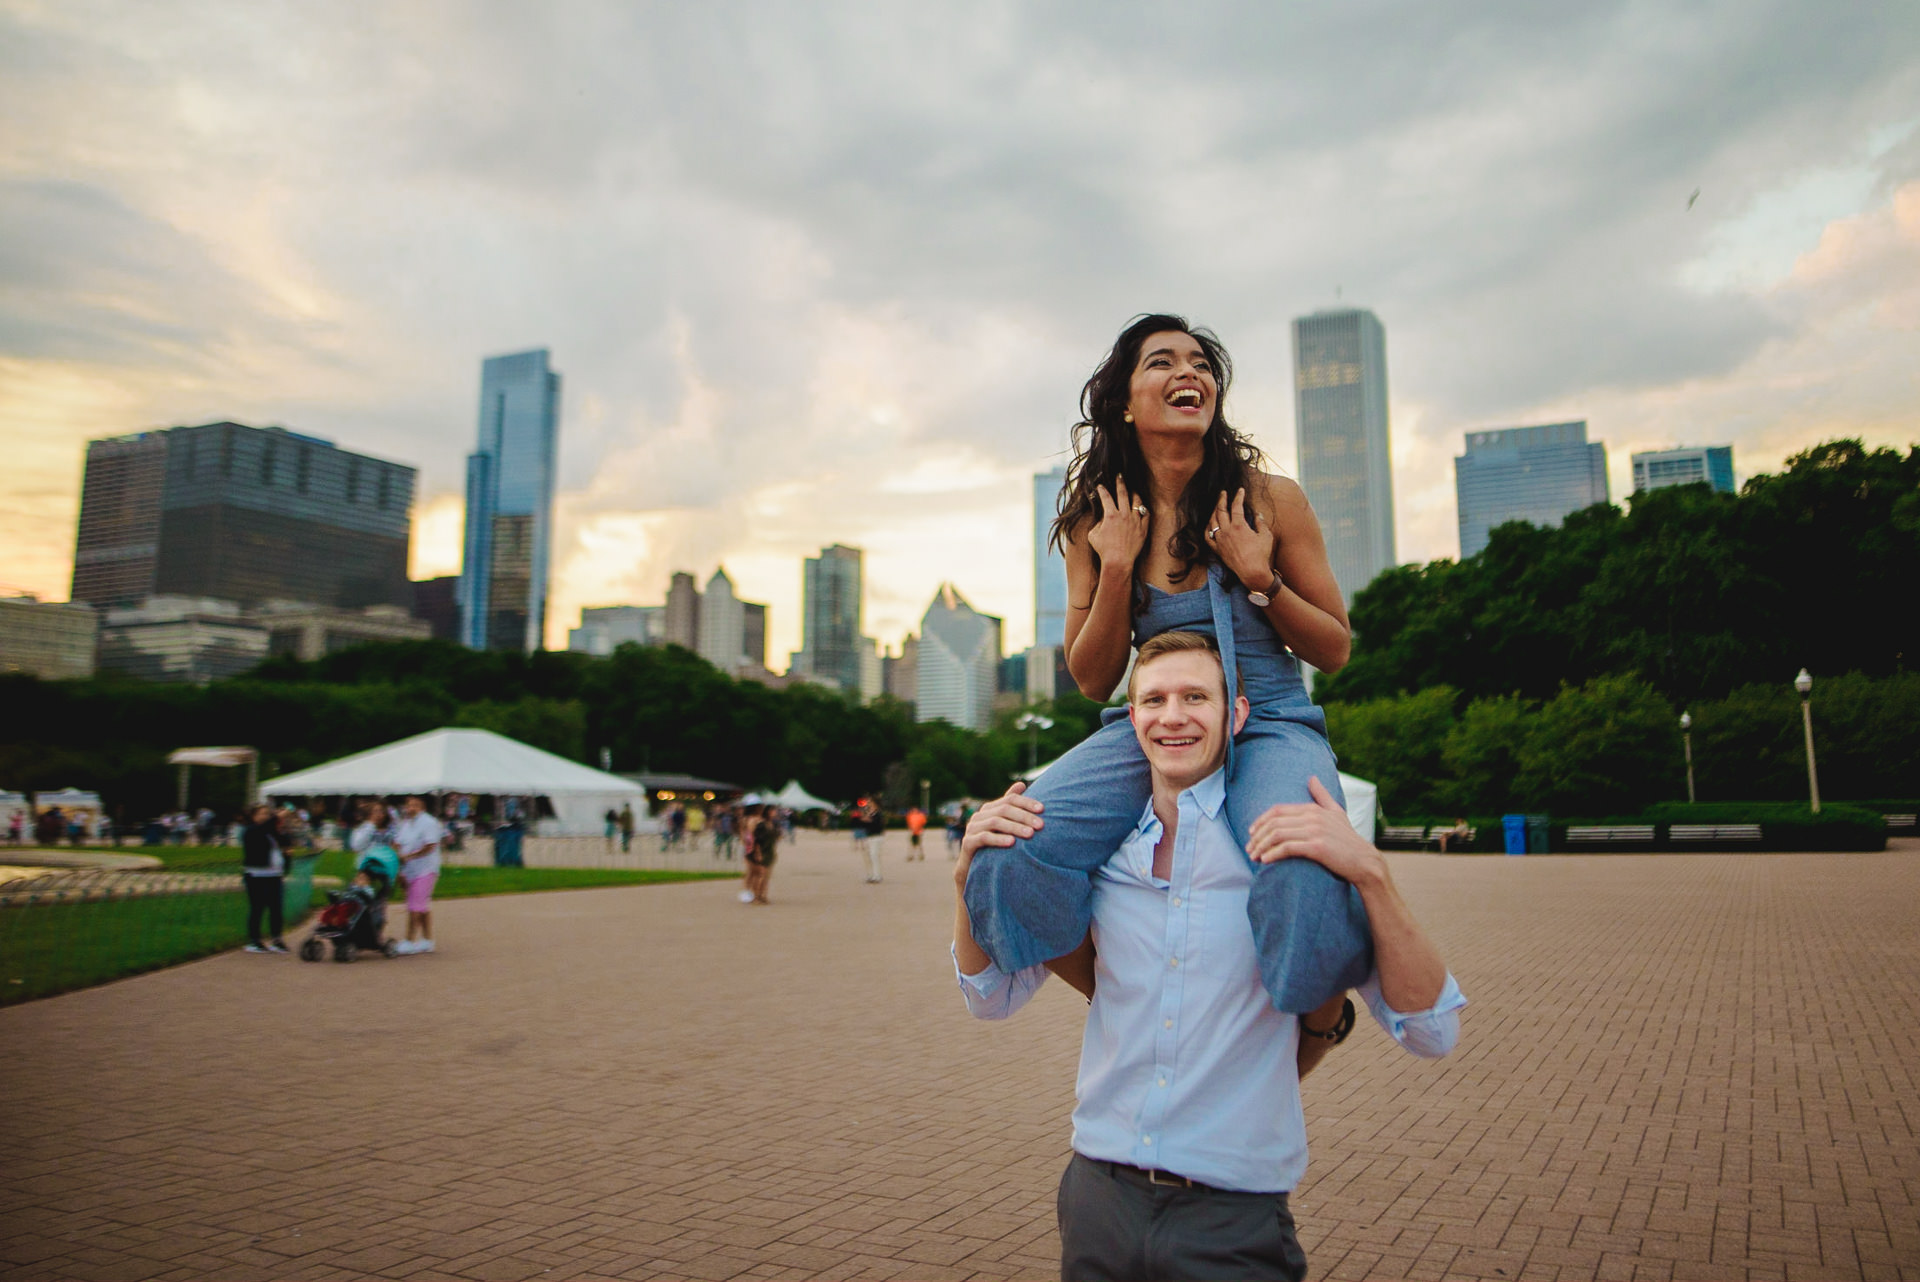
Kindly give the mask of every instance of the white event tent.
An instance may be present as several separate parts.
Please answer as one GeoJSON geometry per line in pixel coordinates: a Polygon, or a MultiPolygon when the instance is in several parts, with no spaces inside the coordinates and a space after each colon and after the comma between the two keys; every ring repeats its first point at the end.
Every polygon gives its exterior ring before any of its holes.
{"type": "Polygon", "coordinates": [[[765,801],[800,812],[814,810],[837,811],[837,807],[808,793],[796,780],[792,780],[778,793],[765,798],[765,801]]]}
{"type": "MultiPolygon", "coordinates": [[[[1341,772],[1339,778],[1346,802],[1348,818],[1356,831],[1370,842],[1375,841],[1378,787],[1372,782],[1341,772]]],[[[1049,762],[1017,775],[1021,779],[1031,782],[1045,772],[1054,762],[1049,762]]]]}
{"type": "Polygon", "coordinates": [[[455,792],[506,797],[545,797],[556,818],[538,825],[542,835],[598,835],[604,830],[603,812],[629,803],[644,814],[647,790],[627,779],[591,768],[487,730],[445,727],[260,783],[260,794],[270,797],[390,796],[455,792]]]}

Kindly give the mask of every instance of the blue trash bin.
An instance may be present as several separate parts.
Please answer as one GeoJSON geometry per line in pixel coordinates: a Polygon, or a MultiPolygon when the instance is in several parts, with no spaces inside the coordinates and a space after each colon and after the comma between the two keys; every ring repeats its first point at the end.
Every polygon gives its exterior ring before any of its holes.
{"type": "Polygon", "coordinates": [[[516,824],[498,826],[493,832],[494,850],[494,866],[499,867],[523,867],[522,846],[523,829],[516,824]]]}
{"type": "Polygon", "coordinates": [[[1521,814],[1508,814],[1503,817],[1504,843],[1505,853],[1509,855],[1524,855],[1528,853],[1528,816],[1521,814]]]}

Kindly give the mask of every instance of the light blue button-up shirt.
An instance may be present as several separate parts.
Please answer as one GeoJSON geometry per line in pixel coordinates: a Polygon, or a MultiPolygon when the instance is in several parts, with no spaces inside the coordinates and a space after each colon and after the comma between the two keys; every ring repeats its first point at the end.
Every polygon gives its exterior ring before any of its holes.
{"type": "MultiPolygon", "coordinates": [[[[1170,879],[1155,879],[1151,862],[1164,828],[1148,804],[1137,828],[1095,876],[1092,911],[1097,981],[1083,1040],[1073,1119],[1073,1148],[1086,1157],[1169,1171],[1219,1188],[1254,1192],[1290,1191],[1304,1178],[1307,1146],[1297,1067],[1299,1020],[1273,1008],[1262,986],[1247,911],[1253,868],[1223,816],[1224,772],[1217,772],[1180,794],[1170,879]]],[[[1433,1009],[1405,1015],[1385,1005],[1376,972],[1358,989],[1376,1021],[1407,1050],[1424,1057],[1442,1057],[1455,1046],[1464,998],[1450,973],[1433,1009]]],[[[1025,1004],[1048,976],[1042,965],[1008,975],[992,967],[959,980],[969,1009],[979,1019],[1005,1019],[1025,1004]]]]}

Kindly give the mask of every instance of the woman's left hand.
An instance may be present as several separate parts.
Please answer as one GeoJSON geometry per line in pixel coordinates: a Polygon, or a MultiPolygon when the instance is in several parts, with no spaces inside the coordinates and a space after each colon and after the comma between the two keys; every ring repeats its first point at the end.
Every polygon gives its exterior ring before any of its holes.
{"type": "Polygon", "coordinates": [[[1209,525],[1208,539],[1227,569],[1251,590],[1264,590],[1272,580],[1275,537],[1265,516],[1256,510],[1250,525],[1243,515],[1246,509],[1246,491],[1243,487],[1231,498],[1222,490],[1209,525]]]}

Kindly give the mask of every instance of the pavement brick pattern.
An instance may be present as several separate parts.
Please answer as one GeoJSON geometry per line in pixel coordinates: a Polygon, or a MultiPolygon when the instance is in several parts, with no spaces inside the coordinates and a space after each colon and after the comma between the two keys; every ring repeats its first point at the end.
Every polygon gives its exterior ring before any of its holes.
{"type": "MultiPolygon", "coordinates": [[[[989,1026],[965,1018],[946,954],[951,884],[939,841],[925,864],[904,865],[892,840],[885,883],[869,887],[847,842],[817,836],[781,858],[770,908],[740,906],[730,884],[704,883],[445,902],[436,910],[441,952],[343,965],[233,954],[0,1013],[0,1276],[11,1278],[985,1278],[1058,1276],[1053,1218],[1084,1004],[1056,983],[1016,1020],[989,1026]]],[[[1314,1164],[1294,1203],[1316,1278],[1920,1278],[1920,842],[1881,855],[1394,859],[1396,873],[1472,998],[1460,1051],[1440,1064],[1405,1057],[1368,1021],[1305,1088],[1314,1164]]]]}

